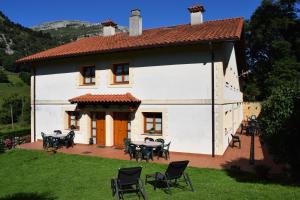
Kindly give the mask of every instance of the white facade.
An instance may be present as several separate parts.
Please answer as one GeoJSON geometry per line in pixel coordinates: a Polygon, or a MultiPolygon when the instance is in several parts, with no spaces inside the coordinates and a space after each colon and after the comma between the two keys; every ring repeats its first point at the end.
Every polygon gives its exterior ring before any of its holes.
{"type": "MultiPolygon", "coordinates": [[[[208,44],[197,46],[153,49],[122,53],[105,54],[53,61],[36,65],[36,134],[32,128],[32,141],[35,133],[37,139],[41,139],[40,132],[51,132],[58,129],[68,132],[66,111],[74,111],[77,104],[70,104],[68,99],[89,93],[94,94],[124,94],[128,92],[142,101],[137,110],[131,114],[131,132],[129,136],[132,140],[141,140],[145,137],[144,132],[143,112],[162,112],[163,130],[161,136],[153,136],[153,138],[162,138],[171,142],[170,151],[191,153],[212,154],[212,116],[211,57],[208,44]],[[112,84],[112,64],[129,62],[129,84],[119,85],[112,84]],[[92,86],[80,86],[80,67],[94,65],[96,69],[96,84],[92,86]]],[[[228,42],[214,45],[215,57],[215,142],[216,155],[222,155],[226,149],[231,139],[230,134],[235,132],[243,118],[242,113],[242,94],[239,86],[237,65],[233,43],[228,42]]],[[[91,133],[91,123],[90,110],[81,110],[80,129],[75,132],[75,143],[88,144],[91,133]]],[[[96,108],[106,113],[105,121],[106,127],[106,146],[113,146],[113,112],[124,111],[122,107],[111,106],[107,108],[96,108]]]]}

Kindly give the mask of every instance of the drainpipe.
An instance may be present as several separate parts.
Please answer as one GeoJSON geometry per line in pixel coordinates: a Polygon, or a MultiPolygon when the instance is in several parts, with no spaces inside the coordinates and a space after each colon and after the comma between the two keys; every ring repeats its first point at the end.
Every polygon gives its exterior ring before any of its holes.
{"type": "Polygon", "coordinates": [[[34,131],[33,129],[34,135],[34,142],[36,142],[36,68],[37,67],[33,66],[33,127],[34,131]]]}
{"type": "Polygon", "coordinates": [[[213,47],[213,43],[211,42],[209,42],[209,46],[211,55],[211,85],[212,91],[211,89],[212,106],[211,110],[212,110],[211,114],[212,120],[212,157],[215,157],[215,99],[214,90],[215,86],[214,73],[214,65],[215,57],[213,47]]]}

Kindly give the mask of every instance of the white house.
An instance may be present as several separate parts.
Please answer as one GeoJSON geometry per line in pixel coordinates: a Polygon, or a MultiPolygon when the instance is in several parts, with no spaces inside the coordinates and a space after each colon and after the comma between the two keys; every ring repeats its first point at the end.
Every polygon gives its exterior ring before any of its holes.
{"type": "Polygon", "coordinates": [[[146,137],[161,138],[171,142],[170,151],[179,152],[218,155],[222,155],[228,146],[230,140],[242,121],[242,106],[243,96],[240,90],[239,79],[239,73],[244,66],[243,57],[243,18],[237,18],[209,21],[203,21],[203,6],[197,5],[188,9],[191,14],[191,22],[187,24],[143,30],[142,25],[142,18],[139,10],[132,10],[129,20],[129,33],[115,33],[116,24],[111,21],[103,21],[104,31],[102,36],[85,38],[20,59],[17,63],[31,66],[33,74],[31,80],[32,114],[32,142],[41,139],[41,132],[52,132],[59,129],[67,133],[71,125],[75,125],[75,143],[88,144],[91,137],[96,144],[108,146],[122,146],[124,138],[128,137],[134,140],[142,140],[146,137]]]}

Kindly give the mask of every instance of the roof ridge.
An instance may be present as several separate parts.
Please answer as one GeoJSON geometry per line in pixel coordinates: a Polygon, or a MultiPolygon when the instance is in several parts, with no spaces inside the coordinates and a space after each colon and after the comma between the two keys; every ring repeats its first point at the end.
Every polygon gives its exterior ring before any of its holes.
{"type": "Polygon", "coordinates": [[[31,55],[21,58],[15,62],[20,63],[33,62],[37,61],[62,58],[96,54],[103,53],[108,53],[132,50],[147,49],[157,47],[164,47],[178,45],[196,44],[211,41],[235,41],[241,39],[242,30],[244,21],[242,17],[236,18],[229,18],[218,20],[209,20],[199,25],[181,24],[173,26],[164,26],[156,28],[145,29],[142,35],[134,37],[130,37],[127,33],[121,32],[111,36],[95,36],[84,38],[65,44],[31,55]]]}
{"type": "MultiPolygon", "coordinates": [[[[174,25],[164,26],[159,27],[144,29],[143,31],[155,30],[156,29],[170,28],[174,28],[180,26],[190,25],[190,23],[183,23],[181,24],[174,25]]],[[[211,22],[216,22],[223,21],[234,20],[243,19],[243,17],[234,17],[230,18],[221,19],[209,20],[205,21],[201,24],[199,24],[197,25],[201,25],[211,22]]],[[[193,26],[195,26],[194,24],[193,26]]]]}

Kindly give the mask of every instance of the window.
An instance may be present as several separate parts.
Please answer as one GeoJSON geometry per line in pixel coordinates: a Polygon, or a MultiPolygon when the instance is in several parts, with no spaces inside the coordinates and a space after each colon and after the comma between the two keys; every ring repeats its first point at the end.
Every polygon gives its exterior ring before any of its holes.
{"type": "Polygon", "coordinates": [[[68,128],[74,127],[75,129],[79,129],[79,112],[74,111],[70,111],[69,113],[68,111],[68,128]]]}
{"type": "Polygon", "coordinates": [[[144,131],[145,133],[156,134],[162,134],[162,113],[143,113],[144,115],[144,131]]]}
{"type": "Polygon", "coordinates": [[[88,67],[83,67],[81,72],[83,79],[83,85],[95,85],[95,66],[90,66],[88,67]]]}
{"type": "Polygon", "coordinates": [[[113,66],[114,82],[116,84],[124,84],[129,83],[129,65],[128,63],[124,63],[122,64],[116,64],[113,66]]]}

